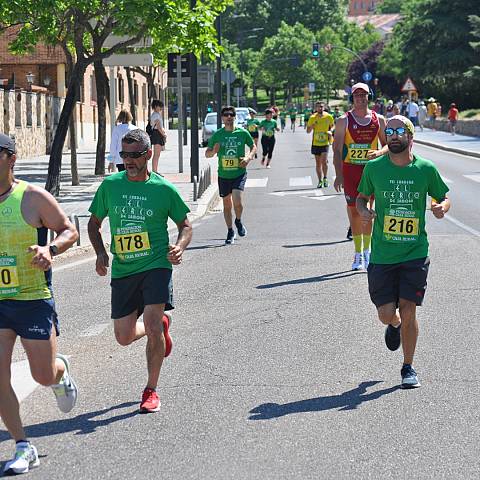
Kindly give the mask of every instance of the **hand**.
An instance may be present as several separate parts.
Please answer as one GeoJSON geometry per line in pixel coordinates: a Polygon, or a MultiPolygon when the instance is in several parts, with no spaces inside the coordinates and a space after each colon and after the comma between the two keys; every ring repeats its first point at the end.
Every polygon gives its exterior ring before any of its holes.
{"type": "Polygon", "coordinates": [[[433,203],[431,209],[434,216],[438,219],[439,219],[443,218],[445,214],[445,210],[443,204],[433,203]]]}
{"type": "Polygon", "coordinates": [[[220,144],[218,143],[216,143],[213,148],[212,150],[214,154],[214,155],[218,154],[218,153],[220,149],[220,144]]]}
{"type": "Polygon", "coordinates": [[[239,164],[240,168],[246,168],[249,162],[250,162],[250,158],[240,157],[239,160],[239,164]]]}
{"type": "Polygon", "coordinates": [[[174,265],[179,265],[182,261],[183,249],[178,245],[169,245],[169,252],[167,256],[168,261],[174,265]]]}
{"type": "Polygon", "coordinates": [[[334,182],[334,187],[337,192],[340,192],[344,186],[343,176],[337,175],[334,182]]]}
{"type": "Polygon", "coordinates": [[[104,253],[97,254],[96,265],[96,271],[99,276],[106,276],[108,271],[109,263],[109,257],[107,253],[103,252],[104,253]]]}
{"type": "Polygon", "coordinates": [[[366,208],[362,208],[362,209],[359,213],[364,223],[369,223],[369,222],[374,220],[376,216],[376,214],[374,210],[366,208]]]}
{"type": "Polygon", "coordinates": [[[375,159],[381,156],[382,154],[381,150],[368,150],[367,155],[367,159],[370,160],[375,159]]]}
{"type": "Polygon", "coordinates": [[[28,248],[28,251],[34,253],[31,263],[32,267],[36,268],[43,271],[48,271],[51,267],[52,263],[52,259],[50,251],[48,246],[43,246],[33,245],[28,248]]]}

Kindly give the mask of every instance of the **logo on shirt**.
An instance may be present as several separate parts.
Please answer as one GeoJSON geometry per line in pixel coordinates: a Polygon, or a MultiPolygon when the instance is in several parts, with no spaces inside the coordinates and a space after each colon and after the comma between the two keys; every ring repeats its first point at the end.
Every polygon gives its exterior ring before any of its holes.
{"type": "Polygon", "coordinates": [[[4,215],[5,217],[13,215],[12,214],[12,208],[10,207],[4,207],[1,212],[3,217],[4,215]]]}

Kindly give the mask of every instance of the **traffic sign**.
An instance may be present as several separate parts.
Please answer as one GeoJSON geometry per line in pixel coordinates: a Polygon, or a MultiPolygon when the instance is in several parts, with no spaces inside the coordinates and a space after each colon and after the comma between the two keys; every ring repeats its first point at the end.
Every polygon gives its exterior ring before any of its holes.
{"type": "Polygon", "coordinates": [[[403,92],[416,92],[417,90],[417,89],[410,77],[408,77],[401,90],[403,92]]]}
{"type": "MultiPolygon", "coordinates": [[[[102,46],[104,48],[111,48],[117,45],[117,44],[125,42],[132,38],[129,36],[123,36],[109,35],[105,40],[102,46]]],[[[153,42],[152,37],[146,37],[141,39],[127,48],[147,48],[152,46],[153,42]]]]}
{"type": "Polygon", "coordinates": [[[233,70],[234,69],[228,68],[226,69],[221,71],[221,78],[223,83],[233,83],[236,79],[237,78],[233,70]]]}
{"type": "Polygon", "coordinates": [[[373,77],[372,73],[368,71],[366,71],[362,74],[362,78],[365,82],[369,82],[373,77]]]}
{"type": "MultiPolygon", "coordinates": [[[[167,57],[168,71],[168,78],[177,78],[177,54],[169,53],[167,57]]],[[[189,54],[181,55],[181,71],[182,77],[190,77],[190,59],[189,54]]]]}
{"type": "Polygon", "coordinates": [[[310,93],[314,93],[315,91],[315,84],[316,83],[312,82],[308,84],[308,90],[310,93]]]}
{"type": "Polygon", "coordinates": [[[142,54],[114,54],[108,57],[103,60],[103,65],[112,67],[115,66],[133,67],[136,66],[149,66],[153,65],[153,55],[149,53],[144,53],[142,54]]]}

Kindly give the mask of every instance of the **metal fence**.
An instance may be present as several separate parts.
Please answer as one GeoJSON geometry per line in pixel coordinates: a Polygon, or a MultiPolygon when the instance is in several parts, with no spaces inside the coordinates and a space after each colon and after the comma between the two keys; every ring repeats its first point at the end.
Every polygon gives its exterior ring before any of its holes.
{"type": "Polygon", "coordinates": [[[209,166],[205,169],[200,172],[200,177],[197,181],[197,176],[194,176],[193,191],[193,202],[197,201],[203,194],[211,184],[211,177],[212,179],[211,170],[211,166],[209,166]]]}

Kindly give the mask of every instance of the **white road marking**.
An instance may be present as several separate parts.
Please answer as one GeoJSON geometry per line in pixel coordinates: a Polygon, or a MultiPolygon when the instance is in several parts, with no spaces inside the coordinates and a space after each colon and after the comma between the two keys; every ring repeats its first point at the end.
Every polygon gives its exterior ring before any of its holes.
{"type": "Polygon", "coordinates": [[[83,331],[80,335],[82,337],[88,337],[100,335],[109,325],[109,323],[101,323],[89,327],[83,331]]]}
{"type": "Polygon", "coordinates": [[[313,189],[309,190],[307,189],[303,189],[305,190],[288,191],[274,192],[270,192],[270,195],[279,196],[284,197],[282,196],[295,195],[300,195],[312,194],[320,196],[324,195],[322,191],[319,189],[313,189]]]}
{"type": "Polygon", "coordinates": [[[304,177],[291,177],[289,180],[289,186],[294,187],[305,186],[309,186],[313,185],[311,176],[306,176],[304,177]]]}
{"type": "Polygon", "coordinates": [[[444,216],[444,218],[454,224],[475,236],[480,237],[480,231],[478,231],[472,228],[465,224],[448,214],[444,216]]]}
{"type": "Polygon", "coordinates": [[[12,382],[12,386],[18,398],[18,401],[21,402],[31,394],[39,385],[31,376],[29,364],[28,360],[23,360],[25,361],[16,362],[11,365],[12,382]]]}
{"type": "Polygon", "coordinates": [[[245,187],[248,188],[253,188],[266,187],[268,182],[268,177],[266,178],[247,178],[246,184],[245,187]]]}
{"type": "Polygon", "coordinates": [[[53,272],[55,273],[64,270],[72,268],[92,261],[96,259],[96,256],[91,256],[89,257],[81,260],[57,267],[53,266],[53,272]]]}
{"type": "Polygon", "coordinates": [[[474,181],[480,183],[480,174],[476,174],[472,175],[464,175],[464,177],[474,181]]]}
{"type": "Polygon", "coordinates": [[[449,184],[453,184],[454,182],[448,178],[442,175],[441,177],[445,183],[449,184]]]}
{"type": "Polygon", "coordinates": [[[328,200],[332,198],[334,198],[338,195],[325,195],[321,196],[316,196],[314,197],[310,196],[306,196],[302,198],[306,198],[314,200],[323,201],[328,200]]]}

